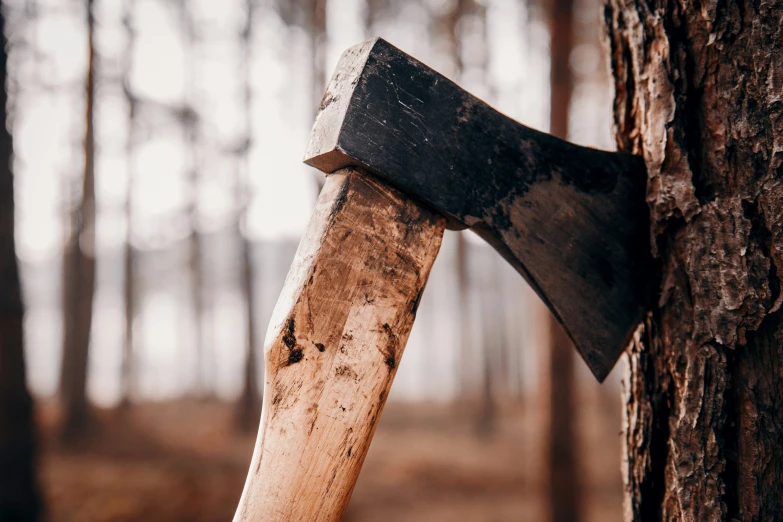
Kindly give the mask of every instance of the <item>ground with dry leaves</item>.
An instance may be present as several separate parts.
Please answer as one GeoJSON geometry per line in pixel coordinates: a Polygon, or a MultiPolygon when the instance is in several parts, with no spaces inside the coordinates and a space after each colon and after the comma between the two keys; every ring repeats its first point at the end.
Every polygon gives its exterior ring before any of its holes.
{"type": "MultiPolygon", "coordinates": [[[[100,429],[82,450],[65,452],[52,441],[57,419],[50,406],[39,407],[43,433],[42,480],[46,494],[50,522],[199,521],[207,522],[230,521],[238,500],[253,447],[254,435],[238,435],[232,425],[233,406],[208,400],[136,405],[128,411],[99,411],[100,429]]],[[[542,443],[535,408],[509,404],[499,409],[493,434],[479,438],[471,406],[388,404],[344,520],[349,521],[532,521],[543,519],[541,475],[542,443]]],[[[619,520],[621,496],[619,442],[619,407],[614,399],[602,399],[583,409],[579,419],[586,521],[619,520]]]]}

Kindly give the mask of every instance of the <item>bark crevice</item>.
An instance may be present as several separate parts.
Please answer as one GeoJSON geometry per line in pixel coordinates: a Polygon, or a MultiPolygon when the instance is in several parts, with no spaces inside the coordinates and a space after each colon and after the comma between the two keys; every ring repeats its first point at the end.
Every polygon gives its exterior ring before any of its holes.
{"type": "Polygon", "coordinates": [[[648,168],[648,188],[653,252],[661,259],[662,273],[658,306],[628,356],[631,363],[625,385],[626,520],[783,520],[783,496],[780,487],[783,471],[783,333],[781,271],[783,264],[783,27],[783,0],[689,3],[666,0],[607,0],[604,15],[615,83],[615,129],[619,149],[643,155],[648,168]]]}

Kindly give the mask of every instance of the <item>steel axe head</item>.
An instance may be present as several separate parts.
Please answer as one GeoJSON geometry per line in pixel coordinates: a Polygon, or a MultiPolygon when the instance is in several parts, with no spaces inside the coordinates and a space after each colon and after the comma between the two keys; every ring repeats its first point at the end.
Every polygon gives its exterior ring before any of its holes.
{"type": "Polygon", "coordinates": [[[646,169],[642,157],[581,147],[529,128],[504,115],[423,64],[378,37],[344,52],[320,105],[304,161],[328,174],[346,166],[362,167],[415,200],[447,217],[451,229],[470,228],[484,238],[528,281],[564,327],[595,376],[603,381],[628,343],[652,298],[657,279],[649,247],[648,209],[645,201],[646,169]]]}

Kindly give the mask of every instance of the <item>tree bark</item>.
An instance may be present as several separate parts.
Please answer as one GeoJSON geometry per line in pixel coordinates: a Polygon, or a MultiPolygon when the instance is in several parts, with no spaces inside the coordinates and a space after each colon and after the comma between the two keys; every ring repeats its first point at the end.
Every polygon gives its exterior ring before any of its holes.
{"type": "Polygon", "coordinates": [[[616,94],[614,105],[616,139],[619,149],[643,155],[647,164],[652,251],[661,261],[660,297],[626,355],[627,369],[624,385],[625,520],[781,520],[783,514],[783,322],[780,277],[783,266],[783,1],[684,4],[662,0],[647,3],[628,0],[607,0],[604,14],[616,94]]]}
{"type": "Polygon", "coordinates": [[[87,375],[93,299],[95,282],[95,146],[94,125],[95,67],[94,39],[95,25],[92,0],[87,0],[87,21],[88,59],[85,92],[86,96],[84,150],[84,169],[81,202],[71,217],[72,229],[64,251],[63,290],[64,336],[60,386],[64,411],[63,425],[61,434],[63,442],[70,444],[83,436],[89,425],[89,413],[86,395],[87,375]]]}
{"type": "MultiPolygon", "coordinates": [[[[575,424],[576,410],[574,402],[575,398],[574,346],[562,327],[552,314],[548,312],[548,373],[545,388],[548,394],[547,422],[548,468],[548,509],[551,522],[577,522],[580,518],[579,492],[575,424]]],[[[574,81],[569,62],[574,40],[574,0],[549,0],[546,4],[548,15],[551,57],[550,62],[550,133],[567,140],[569,125],[569,113],[574,81]]]]}
{"type": "Polygon", "coordinates": [[[12,137],[6,126],[7,86],[7,62],[4,15],[0,11],[0,33],[3,37],[3,45],[0,49],[0,120],[3,124],[0,128],[0,520],[25,522],[38,520],[42,510],[42,504],[36,480],[35,463],[36,441],[33,412],[33,402],[26,385],[26,374],[23,337],[23,316],[24,312],[15,247],[14,235],[15,231],[14,182],[11,166],[13,146],[12,137]]]}

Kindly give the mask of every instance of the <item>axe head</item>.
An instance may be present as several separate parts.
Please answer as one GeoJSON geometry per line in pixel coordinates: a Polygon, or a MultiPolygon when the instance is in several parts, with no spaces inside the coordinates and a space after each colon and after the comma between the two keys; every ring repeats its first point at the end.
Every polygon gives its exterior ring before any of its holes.
{"type": "Polygon", "coordinates": [[[645,202],[646,170],[641,157],[577,146],[524,126],[497,111],[430,68],[381,39],[373,39],[344,52],[321,103],[304,161],[327,173],[348,166],[360,166],[447,218],[450,229],[471,228],[488,242],[528,281],[566,330],[595,376],[603,381],[630,340],[635,329],[652,300],[657,278],[649,247],[648,209],[645,202]]]}

